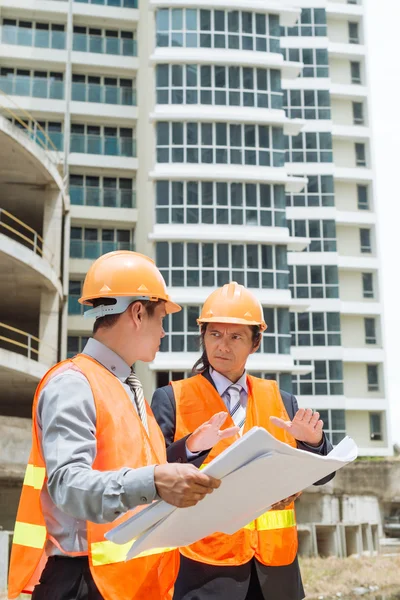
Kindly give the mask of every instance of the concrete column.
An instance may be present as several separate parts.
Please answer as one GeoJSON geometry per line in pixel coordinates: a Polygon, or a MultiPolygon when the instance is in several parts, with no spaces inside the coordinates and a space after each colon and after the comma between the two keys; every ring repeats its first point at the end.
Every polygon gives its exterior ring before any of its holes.
{"type": "Polygon", "coordinates": [[[9,544],[9,532],[4,531],[0,531],[0,598],[6,598],[7,590],[8,566],[9,544]]]}
{"type": "Polygon", "coordinates": [[[138,25],[138,54],[141,58],[141,65],[137,75],[137,89],[138,115],[136,135],[137,141],[137,154],[139,166],[137,174],[137,206],[140,219],[140,228],[135,229],[135,242],[136,250],[153,258],[155,257],[154,244],[148,240],[148,236],[153,230],[155,219],[154,183],[149,177],[149,173],[153,170],[155,163],[155,125],[149,121],[149,114],[154,110],[155,100],[155,70],[149,59],[154,50],[155,40],[155,12],[148,0],[144,0],[139,3],[140,18],[138,25]]]}
{"type": "MultiPolygon", "coordinates": [[[[137,143],[137,154],[139,166],[137,173],[136,189],[137,193],[137,206],[140,219],[140,226],[135,229],[135,250],[155,259],[155,247],[148,237],[153,230],[155,221],[155,202],[154,183],[149,176],[155,165],[156,160],[155,149],[156,145],[155,126],[149,119],[149,114],[153,111],[155,103],[155,70],[149,59],[154,50],[155,42],[155,12],[148,0],[139,1],[140,16],[138,26],[138,54],[141,58],[141,65],[137,75],[137,89],[138,115],[136,135],[137,143]]],[[[138,362],[136,366],[137,373],[143,385],[146,399],[150,402],[155,388],[155,375],[145,363],[138,362]]]]}
{"type": "Polygon", "coordinates": [[[59,322],[60,300],[58,293],[54,292],[43,291],[41,294],[40,305],[39,332],[39,338],[41,341],[39,349],[39,362],[49,366],[57,362],[58,358],[59,330],[59,322]]]}
{"type": "Polygon", "coordinates": [[[42,235],[45,249],[44,254],[47,259],[47,253],[52,253],[49,259],[58,277],[62,274],[60,273],[62,250],[62,224],[63,202],[61,192],[58,190],[50,190],[47,195],[44,206],[42,235]]]}

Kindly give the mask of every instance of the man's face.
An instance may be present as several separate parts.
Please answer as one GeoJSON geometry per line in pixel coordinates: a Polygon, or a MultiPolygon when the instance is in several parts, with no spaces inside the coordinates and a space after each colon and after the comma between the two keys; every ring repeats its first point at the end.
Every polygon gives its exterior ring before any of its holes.
{"type": "Polygon", "coordinates": [[[163,320],[166,315],[165,304],[161,303],[155,307],[154,313],[150,316],[144,307],[142,323],[140,330],[140,360],[144,362],[150,362],[154,360],[156,354],[160,347],[161,340],[165,335],[163,327],[163,320]]]}
{"type": "Polygon", "coordinates": [[[224,375],[232,381],[236,381],[243,374],[248,356],[256,350],[253,345],[252,335],[252,331],[250,327],[246,325],[227,324],[217,323],[208,323],[204,338],[204,342],[209,362],[214,369],[224,375]]]}

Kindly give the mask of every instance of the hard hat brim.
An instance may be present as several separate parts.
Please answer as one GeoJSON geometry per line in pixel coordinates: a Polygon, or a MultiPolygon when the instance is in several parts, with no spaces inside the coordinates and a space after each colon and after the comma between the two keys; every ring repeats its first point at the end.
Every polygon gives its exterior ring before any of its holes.
{"type": "Polygon", "coordinates": [[[199,325],[203,323],[217,323],[234,324],[238,324],[252,326],[259,326],[261,331],[262,332],[266,330],[267,326],[265,322],[260,323],[260,322],[248,320],[242,318],[232,317],[226,317],[216,316],[218,317],[198,318],[197,321],[199,325]]]}

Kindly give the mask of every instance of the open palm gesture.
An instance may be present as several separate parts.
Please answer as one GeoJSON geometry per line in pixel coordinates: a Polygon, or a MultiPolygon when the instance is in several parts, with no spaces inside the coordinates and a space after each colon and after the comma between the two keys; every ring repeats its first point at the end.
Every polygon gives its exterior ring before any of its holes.
{"type": "Polygon", "coordinates": [[[310,408],[298,410],[292,421],[285,421],[277,417],[271,416],[270,419],[275,425],[283,429],[292,435],[296,440],[316,446],[320,445],[323,439],[323,423],[318,412],[313,412],[310,408]]]}
{"type": "Polygon", "coordinates": [[[198,427],[189,437],[186,442],[186,445],[189,451],[194,453],[209,450],[221,440],[236,435],[239,431],[239,427],[230,427],[221,431],[221,428],[228,416],[228,412],[223,411],[213,415],[213,417],[198,427]]]}

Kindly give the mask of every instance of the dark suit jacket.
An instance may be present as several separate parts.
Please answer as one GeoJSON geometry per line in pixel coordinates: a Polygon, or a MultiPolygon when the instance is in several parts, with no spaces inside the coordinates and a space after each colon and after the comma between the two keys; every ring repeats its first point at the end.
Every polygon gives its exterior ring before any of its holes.
{"type": "MultiPolygon", "coordinates": [[[[174,600],[201,600],[211,598],[222,600],[245,600],[251,577],[257,575],[261,589],[260,595],[254,594],[254,600],[265,598],[265,600],[300,600],[304,597],[304,593],[297,559],[290,565],[283,567],[268,567],[256,561],[236,567],[217,567],[200,563],[182,558],[180,571],[175,588],[174,600]]],[[[165,437],[167,450],[167,457],[169,462],[187,462],[186,443],[186,437],[174,443],[176,423],[176,404],[172,387],[169,385],[156,390],[153,396],[151,406],[157,421],[165,437]]],[[[291,421],[299,408],[295,396],[281,390],[282,399],[289,417],[291,421]]],[[[313,448],[297,441],[298,448],[323,455],[328,454],[333,447],[325,435],[320,448],[313,448]]],[[[203,463],[209,452],[205,451],[189,461],[199,467],[203,463]]],[[[313,484],[321,485],[331,480],[335,476],[333,474],[313,484]]],[[[202,375],[215,387],[214,382],[206,370],[202,375]]]]}

